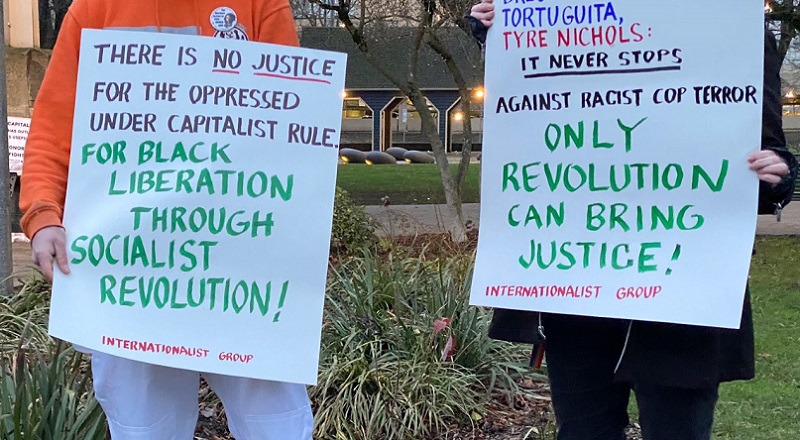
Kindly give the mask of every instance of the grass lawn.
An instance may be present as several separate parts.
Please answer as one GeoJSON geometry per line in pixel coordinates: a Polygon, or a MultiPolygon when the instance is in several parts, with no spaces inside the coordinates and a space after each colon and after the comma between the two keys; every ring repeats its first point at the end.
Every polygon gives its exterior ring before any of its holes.
{"type": "Polygon", "coordinates": [[[749,382],[739,382],[723,385],[718,408],[714,439],[719,440],[789,440],[800,439],[800,252],[800,237],[778,237],[774,238],[759,238],[757,242],[757,253],[753,258],[751,273],[751,290],[753,303],[756,338],[756,379],[749,382]]]}
{"type": "MultiPolygon", "coordinates": [[[[419,204],[446,203],[440,177],[435,164],[383,165],[346,164],[340,165],[338,170],[337,185],[348,191],[357,203],[365,205],[380,205],[382,197],[389,195],[392,204],[419,204]]],[[[464,189],[464,194],[462,199],[463,203],[476,203],[479,199],[479,193],[478,164],[470,164],[464,189]]],[[[457,165],[451,165],[452,172],[456,173],[457,165]]]]}
{"type": "MultiPolygon", "coordinates": [[[[758,237],[756,244],[757,253],[752,260],[750,286],[753,306],[756,343],[756,376],[754,380],[722,384],[716,414],[713,440],[800,440],[800,252],[800,237],[758,237]]],[[[635,401],[632,397],[632,420],[636,417],[635,401]]]]}

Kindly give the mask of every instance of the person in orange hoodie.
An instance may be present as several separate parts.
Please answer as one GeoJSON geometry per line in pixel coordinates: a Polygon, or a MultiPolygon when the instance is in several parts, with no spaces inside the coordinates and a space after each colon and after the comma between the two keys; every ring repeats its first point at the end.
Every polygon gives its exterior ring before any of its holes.
{"type": "MultiPolygon", "coordinates": [[[[46,74],[35,104],[23,167],[20,206],[24,214],[20,224],[31,242],[34,261],[51,280],[55,264],[63,274],[69,274],[65,231],[62,225],[72,133],[81,33],[82,29],[101,29],[158,32],[255,41],[297,46],[298,40],[288,0],[145,0],[133,1],[111,0],[75,0],[65,18],[46,74]]],[[[198,415],[197,393],[200,373],[147,364],[100,353],[91,353],[95,395],[106,413],[113,440],[151,439],[156,440],[189,440],[193,437],[198,415]]],[[[306,389],[304,385],[232,377],[202,373],[204,378],[220,397],[225,407],[231,433],[239,440],[311,440],[313,431],[313,417],[306,389]]]]}

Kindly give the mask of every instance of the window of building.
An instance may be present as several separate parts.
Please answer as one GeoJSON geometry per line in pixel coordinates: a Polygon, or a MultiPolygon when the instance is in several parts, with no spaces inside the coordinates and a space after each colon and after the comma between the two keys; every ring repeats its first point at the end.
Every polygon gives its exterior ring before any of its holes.
{"type": "Polygon", "coordinates": [[[342,115],[343,119],[365,119],[372,118],[372,111],[362,99],[356,97],[354,98],[344,98],[342,115]]]}

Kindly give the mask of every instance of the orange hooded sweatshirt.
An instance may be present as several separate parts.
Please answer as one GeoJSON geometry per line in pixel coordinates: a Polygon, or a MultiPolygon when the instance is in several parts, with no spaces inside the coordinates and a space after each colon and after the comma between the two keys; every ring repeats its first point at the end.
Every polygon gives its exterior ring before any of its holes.
{"type": "Polygon", "coordinates": [[[31,238],[42,228],[50,226],[61,226],[66,192],[78,69],[79,52],[82,29],[99,29],[161,32],[224,38],[244,39],[285,45],[298,46],[298,40],[288,0],[75,0],[65,17],[53,55],[35,103],[30,131],[26,146],[21,185],[20,206],[24,214],[21,225],[26,235],[31,238]]]}

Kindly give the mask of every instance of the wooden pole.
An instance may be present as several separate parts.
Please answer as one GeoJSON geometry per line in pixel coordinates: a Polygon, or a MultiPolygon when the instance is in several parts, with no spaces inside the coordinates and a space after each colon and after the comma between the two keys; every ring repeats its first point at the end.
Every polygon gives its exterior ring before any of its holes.
{"type": "MultiPolygon", "coordinates": [[[[11,221],[13,210],[13,198],[11,192],[14,190],[7,185],[5,188],[0,188],[0,281],[0,294],[9,295],[13,293],[13,282],[11,278],[13,267],[11,240],[11,221]]],[[[0,33],[0,176],[5,176],[10,180],[8,138],[8,129],[7,124],[8,118],[7,101],[6,64],[6,43],[4,33],[0,33]]],[[[0,7],[0,23],[5,23],[5,13],[0,7]]]]}

